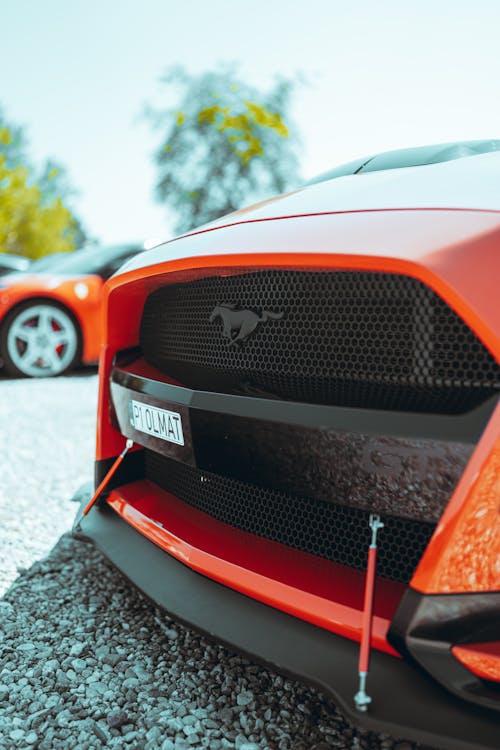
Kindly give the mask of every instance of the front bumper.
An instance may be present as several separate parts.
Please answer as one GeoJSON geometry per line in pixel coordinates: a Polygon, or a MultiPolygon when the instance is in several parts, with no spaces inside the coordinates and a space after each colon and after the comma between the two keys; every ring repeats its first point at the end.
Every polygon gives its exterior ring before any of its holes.
{"type": "Polygon", "coordinates": [[[316,687],[332,699],[354,724],[365,729],[449,750],[498,750],[500,731],[499,715],[470,705],[448,693],[416,666],[378,651],[372,653],[368,688],[374,700],[368,713],[360,714],[354,707],[353,697],[357,689],[358,648],[357,644],[250,598],[201,575],[172,557],[141,535],[104,503],[96,506],[83,518],[84,497],[72,531],[77,538],[94,543],[127,578],[158,606],[177,619],[260,661],[316,687]]]}

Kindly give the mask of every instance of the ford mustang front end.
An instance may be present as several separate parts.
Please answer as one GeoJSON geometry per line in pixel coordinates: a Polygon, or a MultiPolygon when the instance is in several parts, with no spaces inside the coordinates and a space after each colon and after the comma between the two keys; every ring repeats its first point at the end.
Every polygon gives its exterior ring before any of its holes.
{"type": "Polygon", "coordinates": [[[483,188],[500,170],[500,155],[487,154],[432,165],[340,177],[227,218],[143,254],[107,283],[97,436],[96,486],[108,477],[95,505],[76,519],[75,533],[95,543],[137,586],[174,616],[253,656],[320,687],[359,725],[444,748],[497,748],[500,726],[500,309],[497,286],[500,263],[500,196],[483,188]],[[372,700],[366,712],[357,711],[358,653],[365,625],[363,618],[367,560],[373,514],[380,517],[368,687],[372,700]],[[113,474],[108,474],[129,439],[134,445],[113,474]]]}

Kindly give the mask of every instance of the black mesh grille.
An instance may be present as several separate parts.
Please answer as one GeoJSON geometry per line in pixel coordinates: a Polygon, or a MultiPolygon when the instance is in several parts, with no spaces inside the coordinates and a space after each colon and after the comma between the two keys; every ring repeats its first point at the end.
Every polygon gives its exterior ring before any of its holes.
{"type": "Polygon", "coordinates": [[[382,409],[459,413],[478,405],[500,387],[500,367],[468,327],[441,298],[418,280],[400,275],[372,272],[305,272],[272,270],[232,276],[215,277],[162,287],[150,295],[146,302],[141,327],[141,344],[146,360],[190,388],[227,392],[258,393],[300,401],[382,409]],[[222,317],[210,320],[212,313],[220,306],[237,310],[249,310],[264,318],[266,310],[276,316],[261,322],[246,339],[236,344],[223,336],[222,317]]]}
{"type": "MultiPolygon", "coordinates": [[[[364,571],[370,535],[368,524],[369,513],[356,509],[278,492],[197,469],[145,450],[146,477],[176,497],[219,521],[253,534],[364,571]]],[[[378,560],[378,576],[402,582],[409,582],[436,525],[387,516],[383,518],[386,527],[380,532],[380,548],[378,560]]]]}

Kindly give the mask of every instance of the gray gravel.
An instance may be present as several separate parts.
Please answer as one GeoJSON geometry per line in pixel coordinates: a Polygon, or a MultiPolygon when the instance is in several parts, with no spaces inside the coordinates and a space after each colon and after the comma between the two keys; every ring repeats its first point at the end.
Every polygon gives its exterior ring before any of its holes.
{"type": "Polygon", "coordinates": [[[94,548],[64,535],[51,554],[19,577],[0,603],[0,747],[76,748],[118,747],[167,750],[198,747],[254,750],[261,748],[312,750],[367,748],[410,750],[414,746],[355,732],[331,704],[314,691],[253,664],[165,617],[139,595],[94,548]]]}
{"type": "Polygon", "coordinates": [[[1,470],[0,493],[0,596],[17,576],[17,567],[26,568],[41,556],[48,553],[62,533],[70,529],[76,506],[70,502],[71,496],[78,487],[92,476],[95,437],[95,420],[97,400],[97,377],[91,369],[91,374],[33,380],[0,378],[0,462],[1,470]]]}
{"type": "Polygon", "coordinates": [[[0,748],[81,749],[108,747],[172,750],[183,748],[309,750],[376,748],[380,750],[413,750],[416,745],[354,730],[329,701],[311,689],[258,666],[168,619],[129,585],[95,549],[64,534],[45,559],[30,564],[51,549],[61,532],[69,528],[77,506],[68,501],[74,489],[89,478],[92,462],[96,385],[95,375],[39,381],[0,381],[0,449],[5,461],[0,492],[0,576],[4,586],[14,581],[0,603],[0,748]]]}

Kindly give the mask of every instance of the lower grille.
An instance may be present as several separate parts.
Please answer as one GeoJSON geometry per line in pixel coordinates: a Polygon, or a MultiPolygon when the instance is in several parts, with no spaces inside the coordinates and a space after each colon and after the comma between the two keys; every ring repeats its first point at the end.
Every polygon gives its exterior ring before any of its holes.
{"type": "MultiPolygon", "coordinates": [[[[366,569],[367,548],[370,540],[368,523],[369,513],[363,510],[283,493],[201,470],[175,461],[150,451],[145,450],[145,476],[170,494],[219,521],[263,538],[360,570],[366,569]]],[[[378,573],[381,577],[405,583],[409,582],[435,528],[435,524],[393,517],[386,514],[383,518],[385,525],[380,534],[380,549],[378,559],[378,573]]]]}

